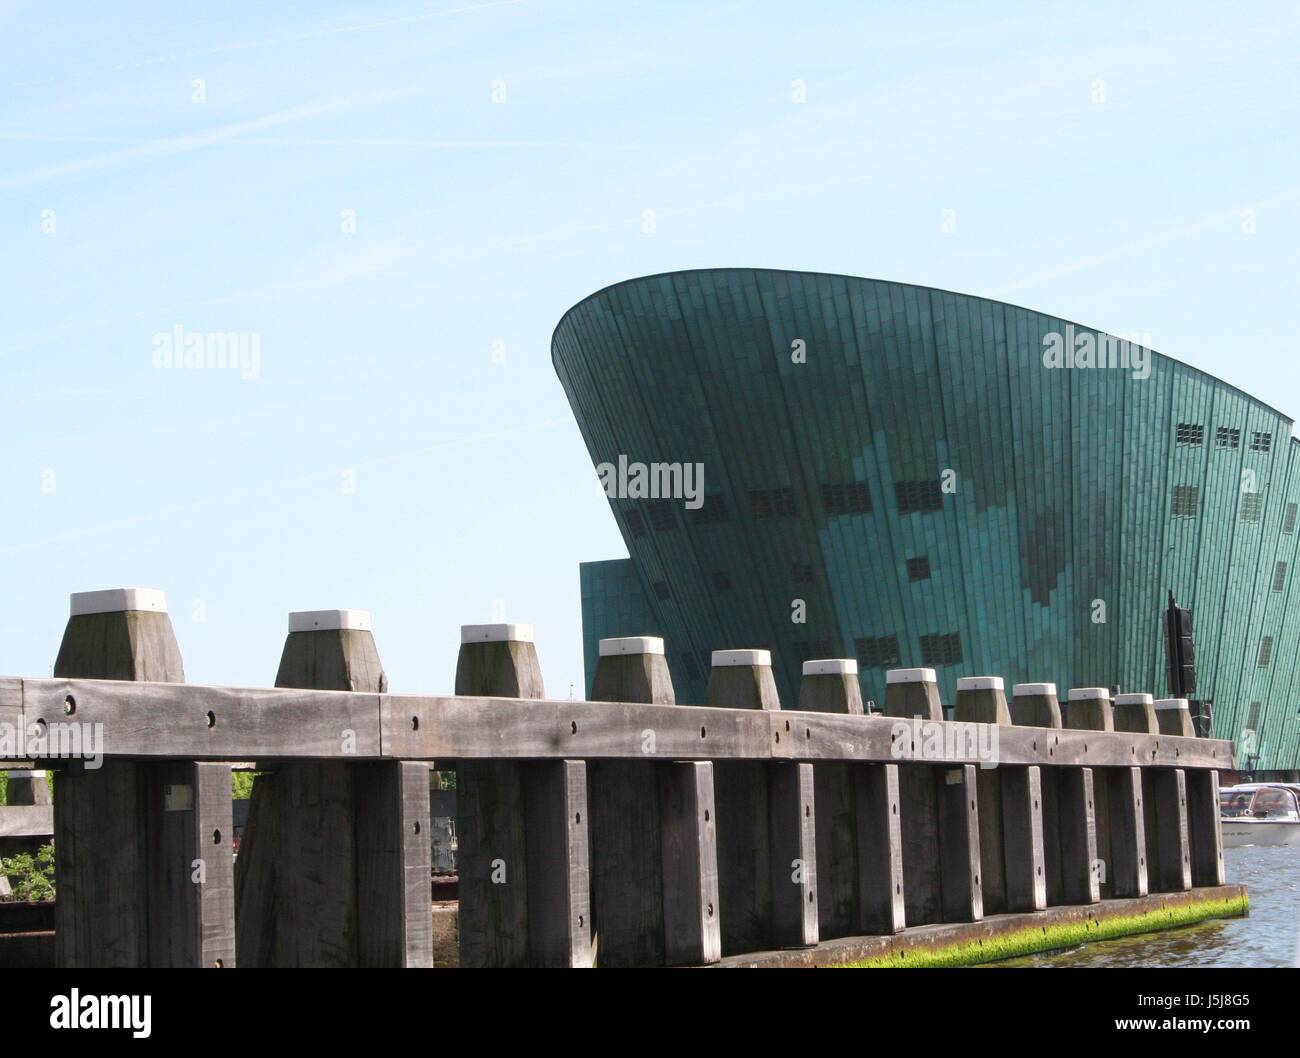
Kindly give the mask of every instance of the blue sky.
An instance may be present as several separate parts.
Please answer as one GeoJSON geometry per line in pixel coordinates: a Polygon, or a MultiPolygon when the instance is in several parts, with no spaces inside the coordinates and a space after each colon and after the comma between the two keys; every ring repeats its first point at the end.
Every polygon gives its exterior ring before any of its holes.
{"type": "Polygon", "coordinates": [[[1114,332],[1150,333],[1155,348],[1220,376],[1294,417],[1300,398],[1292,322],[1300,288],[1300,11],[1293,3],[1090,5],[484,2],[228,3],[197,12],[177,3],[0,3],[0,560],[4,568],[0,674],[47,675],[74,591],[135,584],[166,589],[190,682],[266,685],[273,680],[289,609],[368,607],[394,691],[449,692],[462,622],[533,621],[549,694],[583,693],[577,563],[626,554],[549,361],[550,331],[574,301],[621,278],[679,268],[745,265],[850,273],[990,295],[1114,332]],[[260,375],[153,367],[154,335],[175,329],[257,334],[260,375]]]}

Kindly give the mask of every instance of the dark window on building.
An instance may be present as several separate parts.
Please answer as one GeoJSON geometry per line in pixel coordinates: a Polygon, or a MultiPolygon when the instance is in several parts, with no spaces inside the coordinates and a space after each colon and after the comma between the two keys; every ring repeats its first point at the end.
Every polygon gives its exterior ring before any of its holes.
{"type": "Polygon", "coordinates": [[[869,488],[866,483],[856,482],[847,483],[822,483],[820,489],[823,506],[827,515],[862,514],[872,512],[872,506],[869,488]]]}
{"type": "Polygon", "coordinates": [[[961,663],[963,659],[960,633],[946,633],[921,636],[920,641],[922,656],[922,664],[928,667],[934,667],[961,663]]]}
{"type": "Polygon", "coordinates": [[[1258,659],[1258,667],[1264,668],[1270,664],[1273,645],[1273,636],[1264,636],[1261,641],[1258,659]]]}
{"type": "Polygon", "coordinates": [[[1255,492],[1243,493],[1240,517],[1241,522],[1257,523],[1261,520],[1264,497],[1263,493],[1255,492]]]}
{"type": "Polygon", "coordinates": [[[901,663],[900,651],[897,637],[893,636],[883,637],[863,637],[855,640],[856,657],[860,666],[864,668],[883,668],[898,667],[901,663]]]}
{"type": "Polygon", "coordinates": [[[939,480],[916,480],[895,482],[896,501],[899,513],[922,513],[942,510],[943,496],[939,480]]]}
{"type": "Polygon", "coordinates": [[[1223,426],[1216,427],[1216,447],[1219,449],[1238,449],[1240,442],[1240,430],[1236,428],[1232,428],[1223,426]]]}
{"type": "Polygon", "coordinates": [[[1286,505],[1282,531],[1285,535],[1289,535],[1293,534],[1297,523],[1297,517],[1300,507],[1297,503],[1293,502],[1286,505]]]}
{"type": "Polygon", "coordinates": [[[690,512],[690,517],[695,524],[705,525],[725,522],[728,518],[728,512],[725,499],[722,495],[706,495],[702,506],[696,510],[690,512]]]}
{"type": "Polygon", "coordinates": [[[712,581],[714,589],[720,592],[727,592],[733,590],[733,584],[728,574],[723,571],[715,571],[712,575],[712,581]]]}
{"type": "Polygon", "coordinates": [[[797,660],[801,662],[813,659],[822,659],[831,657],[834,653],[833,645],[829,639],[821,639],[808,641],[798,641],[793,644],[793,650],[797,660]]]}
{"type": "Polygon", "coordinates": [[[1204,426],[1200,424],[1184,423],[1178,423],[1176,429],[1176,443],[1180,445],[1192,445],[1199,446],[1203,444],[1204,436],[1204,426]]]}
{"type": "Polygon", "coordinates": [[[1271,451],[1272,436],[1270,432],[1264,432],[1254,431],[1252,435],[1250,450],[1258,452],[1267,453],[1271,451]]]}
{"type": "Polygon", "coordinates": [[[1281,593],[1284,589],[1288,565],[1287,561],[1280,561],[1276,564],[1272,587],[1273,593],[1281,593]]]}
{"type": "Polygon", "coordinates": [[[793,489],[786,487],[767,490],[751,490],[749,494],[752,514],[758,518],[783,517],[796,515],[796,510],[793,489]]]}
{"type": "Polygon", "coordinates": [[[629,507],[624,510],[624,520],[631,535],[635,538],[643,537],[646,533],[646,528],[643,516],[638,509],[629,507]]]}
{"type": "Polygon", "coordinates": [[[1257,730],[1262,706],[1262,702],[1253,702],[1250,706],[1246,729],[1253,731],[1257,730]]]}
{"type": "Polygon", "coordinates": [[[650,523],[657,532],[673,530],[679,526],[673,511],[671,501],[661,499],[650,502],[647,506],[647,512],[650,523]]]}
{"type": "Polygon", "coordinates": [[[666,582],[661,581],[653,583],[653,589],[657,598],[661,600],[669,599],[671,595],[669,588],[666,582]]]}
{"type": "Polygon", "coordinates": [[[1180,517],[1193,518],[1197,516],[1199,501],[1199,486],[1176,485],[1173,492],[1172,516],[1176,518],[1180,517]]]}
{"type": "Polygon", "coordinates": [[[919,581],[929,579],[931,575],[930,563],[927,555],[906,559],[908,576],[910,581],[919,581]]]}
{"type": "Polygon", "coordinates": [[[807,586],[815,583],[815,570],[812,563],[802,562],[794,562],[791,567],[793,580],[796,585],[807,586]]]}

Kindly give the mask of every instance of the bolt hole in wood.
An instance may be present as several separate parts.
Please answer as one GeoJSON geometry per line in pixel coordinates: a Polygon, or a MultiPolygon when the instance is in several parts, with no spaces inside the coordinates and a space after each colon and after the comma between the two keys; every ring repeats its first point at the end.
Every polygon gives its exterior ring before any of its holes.
{"type": "Polygon", "coordinates": [[[576,721],[572,721],[571,724],[571,733],[576,736],[578,729],[576,721]]]}
{"type": "Polygon", "coordinates": [[[582,821],[581,813],[579,812],[575,814],[575,823],[579,825],[582,821]]]}
{"type": "Polygon", "coordinates": [[[790,728],[790,724],[788,720],[786,720],[784,725],[787,732],[789,732],[790,728]]]}
{"type": "Polygon", "coordinates": [[[810,904],[815,902],[815,893],[810,890],[808,896],[808,900],[810,904]]]}
{"type": "Polygon", "coordinates": [[[421,834],[421,824],[418,820],[413,822],[413,830],[416,835],[421,834]]]}
{"type": "Polygon", "coordinates": [[[73,715],[76,710],[76,702],[74,696],[69,695],[65,697],[63,709],[65,715],[73,715]]]}
{"type": "Polygon", "coordinates": [[[222,838],[221,830],[217,829],[213,831],[213,845],[220,845],[222,838]]]}
{"type": "Polygon", "coordinates": [[[704,813],[704,820],[706,823],[710,821],[711,817],[710,811],[706,809],[704,813]]]}
{"type": "Polygon", "coordinates": [[[805,735],[806,739],[810,740],[811,736],[810,728],[805,728],[805,735]]]}
{"type": "Polygon", "coordinates": [[[780,732],[774,732],[774,741],[779,744],[780,741],[780,732]]]}
{"type": "Polygon", "coordinates": [[[805,805],[805,817],[810,817],[811,813],[811,809],[809,805],[805,805]]]}
{"type": "Polygon", "coordinates": [[[205,719],[207,728],[214,728],[216,724],[216,717],[214,711],[207,711],[205,719]]]}
{"type": "Polygon", "coordinates": [[[706,738],[706,728],[701,726],[700,732],[700,736],[702,739],[706,738]]]}
{"type": "Polygon", "coordinates": [[[714,906],[711,902],[707,906],[707,914],[709,918],[712,918],[714,914],[714,906]]]}

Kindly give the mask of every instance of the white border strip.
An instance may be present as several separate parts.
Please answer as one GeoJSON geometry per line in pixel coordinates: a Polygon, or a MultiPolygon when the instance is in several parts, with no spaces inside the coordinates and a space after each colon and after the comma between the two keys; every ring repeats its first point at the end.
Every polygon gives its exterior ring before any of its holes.
{"type": "Polygon", "coordinates": [[[620,637],[604,638],[599,640],[599,656],[642,655],[663,655],[665,651],[664,639],[660,637],[646,636],[620,637]]]}
{"type": "Polygon", "coordinates": [[[999,676],[972,676],[959,678],[957,684],[957,692],[988,690],[1004,691],[1004,679],[999,676]]]}
{"type": "Polygon", "coordinates": [[[1013,697],[1032,696],[1055,696],[1057,692],[1056,683],[1020,683],[1013,686],[1013,697]]]}
{"type": "Polygon", "coordinates": [[[1114,700],[1114,705],[1151,705],[1154,699],[1152,695],[1148,693],[1125,693],[1116,696],[1114,700]]]}
{"type": "Polygon", "coordinates": [[[353,630],[372,631],[371,616],[370,611],[354,609],[332,609],[326,610],[289,612],[288,627],[290,633],[312,631],[353,630]]]}
{"type": "Polygon", "coordinates": [[[1068,700],[1073,701],[1102,700],[1110,700],[1109,688],[1099,687],[1070,688],[1068,700]]]}
{"type": "Polygon", "coordinates": [[[771,667],[771,654],[769,650],[763,649],[740,649],[736,650],[716,650],[712,652],[712,667],[731,667],[750,666],[771,667]]]}
{"type": "Polygon", "coordinates": [[[936,674],[934,668],[904,668],[887,670],[886,677],[886,684],[927,683],[937,683],[936,674]]]}
{"type": "Polygon", "coordinates": [[[858,664],[856,659],[818,659],[805,661],[802,667],[802,674],[806,676],[811,675],[858,675],[858,664]]]}
{"type": "Polygon", "coordinates": [[[1189,700],[1184,698],[1173,698],[1169,699],[1161,699],[1154,702],[1155,709],[1160,710],[1164,710],[1185,709],[1189,711],[1189,700]]]}

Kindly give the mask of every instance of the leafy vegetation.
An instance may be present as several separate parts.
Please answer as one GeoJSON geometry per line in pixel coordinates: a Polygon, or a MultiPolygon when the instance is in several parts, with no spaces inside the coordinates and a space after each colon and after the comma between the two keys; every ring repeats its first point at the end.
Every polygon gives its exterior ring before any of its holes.
{"type": "Polygon", "coordinates": [[[51,901],[55,898],[55,865],[53,843],[41,845],[35,856],[24,853],[0,859],[0,873],[8,877],[12,891],[11,900],[36,902],[51,901]]]}

